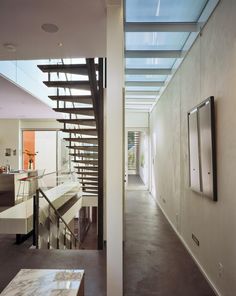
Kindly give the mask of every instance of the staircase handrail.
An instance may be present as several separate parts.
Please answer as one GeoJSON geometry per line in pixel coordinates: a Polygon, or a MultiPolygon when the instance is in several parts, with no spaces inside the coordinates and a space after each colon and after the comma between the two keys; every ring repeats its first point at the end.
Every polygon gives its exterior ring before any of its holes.
{"type": "Polygon", "coordinates": [[[41,174],[37,176],[29,176],[23,179],[27,180],[31,181],[30,180],[40,179],[46,176],[52,175],[54,174],[59,175],[57,174],[66,175],[71,175],[75,172],[71,171],[66,172],[63,170],[60,170],[56,171],[48,173],[44,174],[46,173],[41,174]]]}

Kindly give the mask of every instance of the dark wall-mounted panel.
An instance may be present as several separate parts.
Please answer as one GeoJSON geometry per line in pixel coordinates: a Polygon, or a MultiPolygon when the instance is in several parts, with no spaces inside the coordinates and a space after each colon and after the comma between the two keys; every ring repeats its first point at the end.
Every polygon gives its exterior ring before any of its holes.
{"type": "Polygon", "coordinates": [[[189,165],[190,187],[191,189],[199,192],[215,201],[217,200],[217,190],[216,167],[216,157],[215,134],[215,127],[214,104],[214,97],[211,97],[206,100],[188,112],[188,122],[189,144],[189,165]],[[198,169],[199,183],[197,183],[197,177],[195,173],[194,168],[196,171],[197,165],[197,159],[198,161],[198,169]]]}

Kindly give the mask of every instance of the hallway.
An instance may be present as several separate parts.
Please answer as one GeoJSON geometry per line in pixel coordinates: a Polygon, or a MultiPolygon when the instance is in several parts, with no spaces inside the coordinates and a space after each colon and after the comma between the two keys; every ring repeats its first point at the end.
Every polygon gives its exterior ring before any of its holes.
{"type": "Polygon", "coordinates": [[[125,214],[125,235],[126,233],[124,252],[124,296],[132,296],[136,295],[145,296],[211,296],[215,295],[211,288],[176,235],[158,207],[147,191],[127,191],[125,214]]]}

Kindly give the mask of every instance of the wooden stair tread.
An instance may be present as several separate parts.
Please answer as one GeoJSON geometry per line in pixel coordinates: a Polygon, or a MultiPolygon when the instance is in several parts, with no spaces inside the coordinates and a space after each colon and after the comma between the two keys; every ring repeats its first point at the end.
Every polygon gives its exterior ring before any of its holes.
{"type": "Polygon", "coordinates": [[[64,138],[64,140],[71,142],[86,143],[97,144],[98,142],[98,138],[74,138],[68,137],[70,138],[64,138]]]}
{"type": "MultiPolygon", "coordinates": [[[[88,75],[88,69],[86,64],[56,64],[54,65],[38,65],[38,67],[42,72],[47,73],[59,72],[66,73],[82,75],[88,75]]],[[[96,64],[95,63],[95,67],[96,71],[98,69],[98,65],[96,64]]]]}
{"type": "Polygon", "coordinates": [[[75,166],[75,168],[80,169],[90,170],[94,170],[98,169],[98,166],[83,166],[77,165],[79,166],[75,166]]]}
{"type": "Polygon", "coordinates": [[[94,176],[98,177],[98,173],[93,171],[89,172],[77,172],[77,175],[82,176],[81,178],[86,178],[86,176],[94,176]]]}
{"type": "Polygon", "coordinates": [[[54,111],[57,112],[73,114],[84,115],[90,116],[94,116],[94,109],[90,107],[86,108],[53,108],[54,111]]]}
{"type": "Polygon", "coordinates": [[[54,101],[70,102],[74,103],[91,104],[93,103],[92,98],[90,95],[86,96],[67,95],[61,95],[56,96],[49,96],[50,99],[54,101]]]}
{"type": "Polygon", "coordinates": [[[98,167],[96,166],[74,166],[76,167],[74,168],[79,170],[76,172],[80,173],[82,169],[84,171],[82,172],[97,171],[98,171],[98,167]]]}
{"type": "Polygon", "coordinates": [[[63,123],[69,124],[73,124],[92,126],[96,126],[96,120],[94,119],[57,119],[58,122],[63,123]]]}
{"type": "Polygon", "coordinates": [[[88,81],[46,81],[42,82],[48,87],[63,88],[70,88],[77,89],[90,90],[90,82],[88,81]]]}
{"type": "Polygon", "coordinates": [[[74,150],[84,151],[88,152],[86,151],[97,152],[98,152],[98,146],[85,146],[79,145],[81,146],[76,146],[68,145],[70,146],[65,146],[67,147],[74,150]]]}
{"type": "Polygon", "coordinates": [[[82,181],[79,182],[86,185],[93,185],[98,186],[98,182],[82,181]]]}
{"type": "Polygon", "coordinates": [[[97,154],[93,153],[95,154],[89,153],[82,153],[84,154],[78,153],[69,153],[69,155],[75,157],[79,157],[83,158],[90,159],[98,160],[98,154],[96,153],[97,154]]]}
{"type": "Polygon", "coordinates": [[[97,129],[80,129],[76,128],[74,129],[68,128],[64,128],[66,129],[61,129],[62,132],[67,133],[75,133],[85,135],[92,135],[96,136],[97,134],[97,129]]]}
{"type": "Polygon", "coordinates": [[[83,180],[91,180],[98,181],[98,177],[87,177],[83,176],[78,179],[83,180]]]}
{"type": "Polygon", "coordinates": [[[72,161],[76,163],[92,164],[98,164],[98,161],[96,160],[79,160],[73,159],[72,161]]]}
{"type": "Polygon", "coordinates": [[[95,191],[89,190],[83,190],[84,193],[89,193],[98,194],[98,190],[93,190],[95,191]]]}

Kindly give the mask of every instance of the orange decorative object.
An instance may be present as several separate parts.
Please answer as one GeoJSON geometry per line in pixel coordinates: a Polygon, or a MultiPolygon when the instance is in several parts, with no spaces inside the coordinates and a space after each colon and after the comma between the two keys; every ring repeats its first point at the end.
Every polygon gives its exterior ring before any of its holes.
{"type": "Polygon", "coordinates": [[[36,156],[35,147],[35,131],[23,131],[23,155],[24,159],[23,164],[23,169],[28,170],[26,169],[32,168],[30,169],[35,169],[35,154],[36,156]]]}

